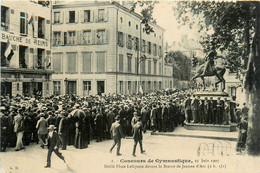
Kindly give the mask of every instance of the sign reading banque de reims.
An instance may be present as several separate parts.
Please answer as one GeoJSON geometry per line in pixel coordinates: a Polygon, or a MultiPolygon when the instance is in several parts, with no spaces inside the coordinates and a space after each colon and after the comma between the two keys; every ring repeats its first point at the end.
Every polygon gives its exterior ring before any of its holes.
{"type": "Polygon", "coordinates": [[[34,38],[30,38],[18,35],[16,35],[8,33],[2,32],[1,35],[1,39],[6,41],[8,40],[11,42],[9,43],[15,42],[23,44],[39,46],[46,47],[48,47],[48,42],[46,40],[34,38]]]}

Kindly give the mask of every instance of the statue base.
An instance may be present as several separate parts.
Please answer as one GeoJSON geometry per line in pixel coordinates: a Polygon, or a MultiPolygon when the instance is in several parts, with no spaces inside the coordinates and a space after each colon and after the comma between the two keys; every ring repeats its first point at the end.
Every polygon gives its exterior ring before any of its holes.
{"type": "Polygon", "coordinates": [[[228,93],[219,91],[201,91],[193,93],[193,95],[207,97],[227,97],[230,95],[228,93]]]}
{"type": "Polygon", "coordinates": [[[229,125],[219,125],[207,124],[191,123],[185,123],[184,128],[188,130],[195,130],[210,131],[225,132],[229,132],[236,131],[237,124],[236,123],[232,123],[229,125]]]}

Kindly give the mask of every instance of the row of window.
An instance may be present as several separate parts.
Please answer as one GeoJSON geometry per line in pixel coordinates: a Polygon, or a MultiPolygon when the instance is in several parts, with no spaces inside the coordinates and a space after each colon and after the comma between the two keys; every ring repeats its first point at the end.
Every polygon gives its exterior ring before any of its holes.
{"type": "MultiPolygon", "coordinates": [[[[119,54],[119,72],[124,72],[133,73],[133,72],[137,73],[138,71],[139,65],[141,71],[138,73],[145,74],[152,74],[152,60],[148,59],[149,60],[143,59],[138,61],[138,59],[134,58],[132,58],[132,54],[127,54],[127,59],[125,59],[123,54],[119,54]],[[125,68],[124,63],[126,61],[127,66],[125,68]],[[146,63],[147,65],[148,70],[146,72],[146,63]],[[134,70],[132,68],[132,64],[134,64],[134,70]],[[147,64],[146,62],[147,60],[147,64]],[[134,63],[133,62],[134,60],[134,63]]],[[[157,69],[157,61],[153,61],[153,74],[156,75],[158,74],[157,69]]],[[[161,71],[162,67],[161,66],[161,62],[159,62],[159,75],[161,75],[161,71]]]]}
{"type": "MultiPolygon", "coordinates": [[[[82,64],[80,71],[81,72],[89,73],[94,72],[105,72],[106,66],[105,64],[106,60],[106,56],[105,52],[97,52],[95,53],[96,57],[93,57],[94,54],[91,52],[82,52],[81,56],[81,60],[80,63],[78,62],[77,53],[69,52],[70,53],[66,53],[65,59],[63,61],[62,53],[53,53],[53,70],[57,73],[61,73],[63,72],[63,68],[62,64],[65,64],[65,72],[70,73],[76,73],[79,71],[77,66],[79,66],[76,64],[82,64]]],[[[138,59],[134,58],[132,58],[132,54],[127,54],[127,59],[125,59],[123,54],[119,54],[119,72],[138,73],[138,71],[139,65],[141,70],[139,73],[144,74],[152,74],[157,75],[157,74],[161,75],[162,73],[162,64],[161,62],[157,63],[157,61],[147,60],[143,59],[143,60],[138,62],[138,59]],[[148,70],[145,69],[148,68],[148,70]]]]}
{"type": "MultiPolygon", "coordinates": [[[[120,17],[120,22],[123,23],[123,17],[120,17]]],[[[128,21],[128,26],[131,27],[131,21],[128,21]]],[[[139,28],[137,24],[136,23],[135,27],[137,31],[138,29],[139,28]]],[[[153,33],[153,36],[156,37],[157,36],[156,33],[153,33]]],[[[145,28],[143,28],[143,33],[147,33],[145,31],[145,28]]],[[[158,37],[161,39],[161,36],[158,37]]]]}
{"type": "MultiPolygon", "coordinates": [[[[51,52],[52,51],[39,48],[35,49],[34,48],[30,48],[26,46],[18,45],[20,46],[12,45],[12,50],[17,52],[17,55],[19,52],[19,68],[26,68],[41,69],[45,69],[45,68],[49,69],[51,66],[51,52]]],[[[9,65],[9,63],[6,58],[4,54],[6,49],[7,49],[7,43],[1,42],[1,67],[8,67],[9,65]]]]}
{"type": "Polygon", "coordinates": [[[53,46],[70,45],[85,45],[100,44],[104,44],[108,43],[108,30],[103,29],[99,29],[97,30],[92,30],[74,31],[69,31],[65,32],[57,31],[53,32],[53,46]]]}
{"type": "MultiPolygon", "coordinates": [[[[128,94],[137,93],[138,89],[139,91],[139,86],[136,84],[139,82],[135,81],[119,81],[119,93],[122,94],[128,94]]],[[[144,92],[150,92],[158,90],[161,90],[162,86],[161,81],[142,81],[141,84],[143,91],[144,92]]],[[[90,81],[81,81],[83,82],[82,84],[83,94],[84,96],[88,96],[92,94],[92,82],[90,81]]],[[[61,95],[61,81],[53,81],[53,91],[54,95],[61,95]]],[[[70,85],[71,88],[75,91],[76,91],[76,82],[74,81],[70,81],[75,85],[70,85]]]]}
{"type": "MultiPolygon", "coordinates": [[[[106,67],[105,65],[106,59],[105,55],[106,56],[105,52],[96,52],[96,61],[93,60],[92,53],[90,52],[83,52],[82,55],[82,69],[79,71],[88,73],[91,72],[105,72],[106,67]]],[[[78,68],[77,66],[78,62],[77,53],[69,52],[71,53],[66,53],[65,62],[63,62],[62,53],[53,53],[53,68],[54,72],[59,73],[63,72],[63,68],[62,64],[65,64],[65,72],[70,73],[76,73],[78,72],[78,68]]]]}
{"type": "MultiPolygon", "coordinates": [[[[122,47],[126,46],[126,48],[130,49],[134,48],[134,50],[139,51],[140,46],[139,39],[139,38],[131,36],[131,35],[123,33],[124,32],[118,32],[118,44],[121,48],[122,47]]],[[[142,42],[141,46],[142,48],[142,52],[145,53],[152,54],[152,52],[154,56],[158,56],[156,55],[162,56],[162,48],[161,46],[157,46],[157,44],[153,44],[149,41],[147,41],[143,39],[142,42]]]]}
{"type": "Polygon", "coordinates": [[[20,12],[20,21],[18,25],[14,24],[19,22],[13,22],[15,21],[10,22],[11,15],[14,15],[14,10],[10,10],[10,8],[3,6],[1,6],[1,29],[4,31],[10,31],[10,26],[12,29],[12,31],[19,32],[23,35],[28,35],[30,30],[30,33],[31,31],[33,37],[43,38],[47,38],[48,37],[46,28],[49,29],[47,25],[51,24],[50,23],[50,21],[45,19],[45,18],[39,16],[35,16],[33,13],[30,17],[27,12],[20,12]]]}
{"type": "Polygon", "coordinates": [[[55,11],[54,14],[53,23],[56,24],[61,24],[63,23],[63,19],[65,16],[65,23],[74,23],[83,22],[103,22],[107,21],[106,9],[99,9],[97,10],[86,10],[74,11],[74,10],[62,12],[63,11],[55,11]]]}

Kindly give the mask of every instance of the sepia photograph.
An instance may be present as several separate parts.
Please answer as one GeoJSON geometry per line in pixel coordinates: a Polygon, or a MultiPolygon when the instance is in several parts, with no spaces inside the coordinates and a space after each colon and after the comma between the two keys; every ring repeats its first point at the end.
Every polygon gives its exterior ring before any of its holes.
{"type": "Polygon", "coordinates": [[[219,0],[47,0],[1,0],[1,71],[0,84],[1,88],[0,103],[0,173],[144,173],[260,173],[260,1],[219,0]]]}

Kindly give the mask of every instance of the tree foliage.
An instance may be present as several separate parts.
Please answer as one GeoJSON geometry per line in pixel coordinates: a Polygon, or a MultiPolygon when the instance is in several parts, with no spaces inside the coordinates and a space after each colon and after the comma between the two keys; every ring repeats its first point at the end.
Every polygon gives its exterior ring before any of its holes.
{"type": "Polygon", "coordinates": [[[174,77],[181,80],[190,80],[191,70],[191,60],[181,52],[179,51],[171,51],[166,55],[165,60],[165,62],[168,63],[172,64],[173,68],[173,77],[174,77]]]}
{"type": "Polygon", "coordinates": [[[155,1],[136,1],[131,4],[132,5],[130,9],[131,12],[134,12],[137,6],[141,7],[142,23],[145,27],[144,28],[146,33],[149,34],[152,32],[154,32],[153,27],[149,24],[150,22],[154,24],[156,24],[156,19],[153,18],[153,12],[155,4],[159,2],[155,1]]]}
{"type": "Polygon", "coordinates": [[[252,42],[254,30],[255,16],[256,11],[255,6],[253,2],[245,2],[239,1],[235,3],[215,2],[209,2],[183,1],[179,1],[176,8],[173,8],[178,21],[182,25],[188,25],[192,28],[198,27],[197,28],[202,38],[201,44],[204,48],[205,52],[209,52],[213,50],[218,50],[225,54],[226,54],[227,63],[227,68],[234,72],[246,67],[248,57],[250,50],[250,46],[252,42]],[[211,33],[208,31],[213,31],[211,33]]]}

